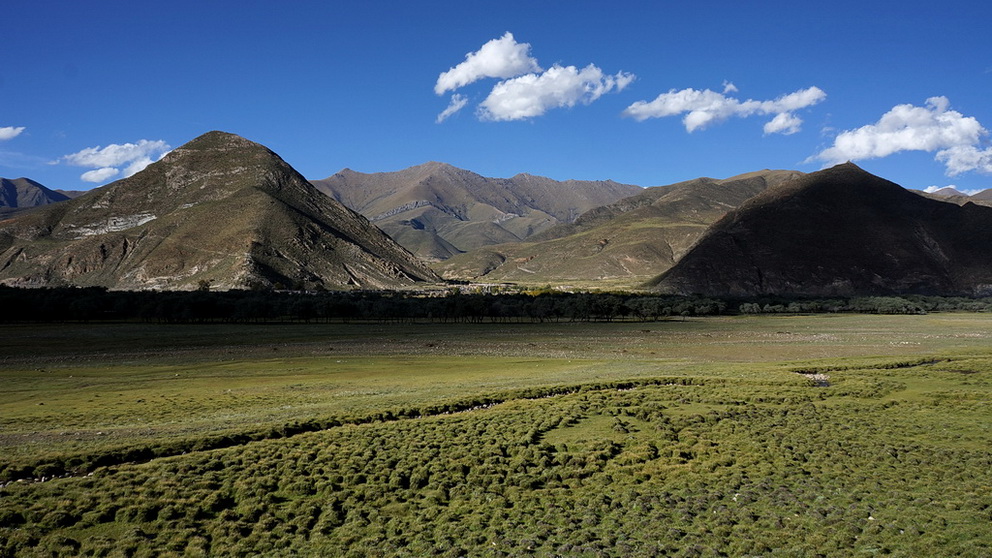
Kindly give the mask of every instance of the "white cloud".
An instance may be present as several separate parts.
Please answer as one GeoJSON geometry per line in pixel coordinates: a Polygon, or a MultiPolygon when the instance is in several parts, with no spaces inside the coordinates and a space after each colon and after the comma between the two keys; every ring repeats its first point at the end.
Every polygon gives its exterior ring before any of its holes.
{"type": "Polygon", "coordinates": [[[764,127],[765,134],[776,133],[790,134],[799,132],[802,120],[792,112],[822,102],[827,94],[817,87],[812,87],[794,92],[771,100],[761,101],[751,100],[741,101],[725,94],[732,84],[725,84],[724,95],[708,89],[702,91],[689,88],[677,91],[673,90],[662,94],[652,101],[639,101],[631,104],[622,114],[640,121],[652,118],[659,118],[684,114],[683,123],[688,132],[704,129],[710,125],[722,122],[732,117],[747,117],[753,115],[776,115],[764,127]]]}
{"type": "Polygon", "coordinates": [[[780,133],[784,135],[790,135],[799,132],[801,128],[802,120],[791,113],[787,112],[783,112],[778,114],[770,121],[765,124],[763,128],[765,135],[776,133],[780,133]]]}
{"type": "Polygon", "coordinates": [[[489,41],[477,51],[466,55],[465,61],[440,74],[435,85],[435,92],[439,95],[485,78],[508,78],[532,72],[538,72],[542,70],[535,59],[529,56],[530,45],[526,43],[517,43],[511,32],[506,32],[503,37],[489,41]]]}
{"type": "Polygon", "coordinates": [[[972,170],[992,174],[992,148],[981,148],[981,141],[989,132],[973,117],[967,117],[959,112],[949,109],[949,100],[944,96],[928,98],[925,107],[906,104],[897,105],[883,115],[878,122],[852,130],[844,131],[837,135],[832,146],[813,156],[808,160],[819,160],[829,165],[846,161],[885,157],[903,151],[917,151],[936,152],[935,158],[946,165],[946,173],[951,176],[972,170]]]}
{"type": "Polygon", "coordinates": [[[449,106],[436,117],[436,122],[440,123],[442,122],[465,107],[468,101],[467,97],[459,94],[453,94],[450,101],[449,106]]]}
{"type": "Polygon", "coordinates": [[[99,183],[119,174],[119,170],[112,167],[104,167],[98,169],[86,172],[81,175],[81,179],[86,182],[99,183]]]}
{"type": "Polygon", "coordinates": [[[729,93],[735,93],[739,91],[735,84],[729,81],[724,80],[723,85],[724,89],[723,90],[723,94],[725,95],[729,93]]]}
{"type": "Polygon", "coordinates": [[[0,127],[0,141],[10,140],[17,136],[25,130],[25,127],[15,127],[10,126],[6,127],[0,127]]]}
{"type": "Polygon", "coordinates": [[[128,177],[142,170],[154,161],[159,159],[169,152],[170,146],[162,140],[151,141],[142,139],[136,143],[112,144],[105,147],[100,146],[87,148],[75,153],[63,156],[59,161],[75,166],[90,167],[96,170],[86,172],[81,177],[84,181],[98,182],[122,172],[124,177],[128,177]]]}
{"type": "Polygon", "coordinates": [[[580,70],[573,66],[561,66],[556,64],[541,74],[531,73],[501,82],[495,85],[489,95],[480,105],[478,115],[485,120],[499,121],[518,120],[538,116],[553,108],[571,107],[578,103],[589,104],[610,91],[621,91],[636,78],[633,74],[622,72],[612,75],[605,75],[601,69],[591,64],[580,70]]]}
{"type": "Polygon", "coordinates": [[[150,155],[154,153],[161,153],[169,149],[168,145],[160,140],[153,141],[141,140],[136,143],[112,144],[102,148],[98,146],[84,149],[78,152],[64,156],[62,160],[69,164],[77,166],[92,167],[119,166],[150,155]]]}
{"type": "Polygon", "coordinates": [[[974,145],[959,145],[937,152],[936,159],[944,163],[947,167],[946,172],[950,177],[972,170],[987,174],[992,174],[992,147],[983,150],[974,145]]]}

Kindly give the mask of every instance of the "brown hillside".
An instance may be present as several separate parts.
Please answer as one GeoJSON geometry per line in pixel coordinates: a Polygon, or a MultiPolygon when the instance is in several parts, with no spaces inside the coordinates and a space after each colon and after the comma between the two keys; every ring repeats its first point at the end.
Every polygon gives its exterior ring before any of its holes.
{"type": "Polygon", "coordinates": [[[434,274],[362,217],[318,192],[288,164],[263,146],[231,134],[212,131],[180,147],[141,172],[71,200],[0,222],[0,282],[18,285],[95,285],[121,289],[189,289],[208,281],[218,289],[281,285],[311,288],[393,287],[436,278],[434,274]]]}

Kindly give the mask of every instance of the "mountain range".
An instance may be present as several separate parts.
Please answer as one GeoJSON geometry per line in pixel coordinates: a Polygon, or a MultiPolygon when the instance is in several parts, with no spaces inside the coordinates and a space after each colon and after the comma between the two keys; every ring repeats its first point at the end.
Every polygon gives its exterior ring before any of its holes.
{"type": "Polygon", "coordinates": [[[361,216],[319,192],[295,170],[267,148],[230,133],[209,132],[176,149],[141,172],[75,198],[49,205],[0,221],[0,282],[10,285],[93,285],[119,289],[192,289],[211,285],[219,289],[263,287],[326,288],[392,288],[439,279],[430,269],[361,216]]]}
{"type": "Polygon", "coordinates": [[[932,192],[917,192],[927,197],[941,201],[945,201],[962,205],[970,202],[980,205],[984,205],[992,207],[992,189],[986,189],[971,195],[963,193],[952,187],[945,187],[932,192]]]}
{"type": "Polygon", "coordinates": [[[489,178],[444,163],[430,162],[399,171],[367,174],[345,169],[325,179],[311,181],[319,190],[368,218],[400,244],[423,259],[437,261],[485,246],[527,239],[560,223],[570,223],[584,212],[641,192],[641,187],[608,181],[559,181],[522,173],[507,179],[489,178]]]}
{"type": "Polygon", "coordinates": [[[634,196],[588,211],[570,224],[562,224],[533,236],[530,242],[496,245],[457,256],[434,266],[444,277],[493,282],[562,283],[616,282],[632,285],[645,281],[674,265],[715,220],[767,187],[801,176],[800,172],[766,170],[723,179],[701,178],[661,187],[646,188],[634,196]]]}
{"type": "Polygon", "coordinates": [[[69,199],[29,179],[3,180],[2,199],[8,215],[0,217],[0,283],[19,286],[92,285],[117,289],[270,288],[319,289],[396,289],[449,279],[609,288],[640,288],[670,293],[745,296],[769,294],[819,296],[913,293],[983,295],[992,293],[992,249],[992,190],[970,196],[947,190],[930,193],[908,190],[849,163],[809,174],[787,170],[764,170],[723,179],[701,178],[648,189],[609,181],[559,181],[523,174],[507,179],[490,178],[434,161],[398,172],[365,174],[346,169],[326,179],[308,181],[268,148],[231,134],[212,131],[185,144],[137,174],[69,199]]]}

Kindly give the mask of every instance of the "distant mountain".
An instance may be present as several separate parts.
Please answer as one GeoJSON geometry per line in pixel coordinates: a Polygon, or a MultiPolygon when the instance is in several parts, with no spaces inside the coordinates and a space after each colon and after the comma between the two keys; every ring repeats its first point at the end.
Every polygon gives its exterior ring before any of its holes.
{"type": "Polygon", "coordinates": [[[689,250],[710,224],[751,197],[771,186],[802,176],[801,172],[765,170],[724,179],[700,178],[667,186],[648,188],[636,195],[590,210],[570,224],[559,225],[532,237],[533,242],[505,244],[487,247],[454,257],[434,267],[446,277],[500,282],[504,281],[533,283],[581,281],[623,281],[631,285],[642,282],[668,269],[689,250]]]}
{"type": "Polygon", "coordinates": [[[953,187],[948,186],[948,187],[941,188],[932,192],[929,192],[932,196],[937,197],[967,197],[967,195],[959,191],[953,187]]]}
{"type": "Polygon", "coordinates": [[[916,191],[915,192],[927,198],[963,205],[967,203],[973,203],[992,207],[992,189],[987,189],[970,196],[957,190],[952,187],[945,187],[932,192],[916,191]]]}
{"type": "Polygon", "coordinates": [[[787,294],[791,295],[836,296],[906,293],[937,294],[992,294],[992,209],[971,203],[961,206],[928,199],[847,163],[787,182],[759,194],[714,224],[702,239],[674,267],[648,284],[664,292],[730,295],[787,294]]]}
{"type": "Polygon", "coordinates": [[[587,210],[639,193],[641,188],[609,181],[559,181],[521,173],[509,179],[489,178],[443,163],[431,162],[396,172],[365,174],[346,169],[328,178],[311,182],[321,191],[367,217],[399,243],[422,258],[432,261],[444,260],[456,254],[489,245],[522,240],[561,223],[568,223],[587,210]]]}
{"type": "Polygon", "coordinates": [[[19,210],[40,206],[67,200],[69,197],[48,188],[30,179],[21,177],[14,179],[0,178],[0,217],[11,214],[19,210]]]}
{"type": "Polygon", "coordinates": [[[118,289],[189,289],[208,283],[217,288],[269,287],[340,288],[356,287],[389,288],[438,279],[431,271],[361,216],[317,191],[295,170],[267,148],[232,134],[211,131],[176,149],[141,172],[65,202],[49,206],[0,222],[0,283],[33,286],[56,285],[103,286],[118,289]]]}
{"type": "Polygon", "coordinates": [[[992,189],[986,189],[982,191],[975,194],[969,197],[974,201],[992,202],[992,189]]]}

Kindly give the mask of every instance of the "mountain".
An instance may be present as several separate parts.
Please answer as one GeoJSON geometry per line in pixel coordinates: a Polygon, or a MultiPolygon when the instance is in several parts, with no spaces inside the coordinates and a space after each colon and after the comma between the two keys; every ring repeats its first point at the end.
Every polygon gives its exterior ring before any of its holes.
{"type": "Polygon", "coordinates": [[[570,222],[587,210],[641,192],[640,187],[608,181],[559,181],[521,173],[509,179],[488,178],[444,163],[430,162],[395,172],[365,174],[346,169],[326,179],[311,181],[318,189],[350,208],[364,215],[407,249],[427,260],[440,261],[462,252],[489,245],[522,240],[560,223],[570,222]]]}
{"type": "Polygon", "coordinates": [[[929,192],[932,196],[939,198],[944,197],[967,197],[967,195],[950,186],[929,192]]]}
{"type": "Polygon", "coordinates": [[[992,207],[992,189],[987,189],[970,196],[957,190],[952,187],[946,187],[932,192],[914,191],[922,196],[941,201],[953,203],[960,205],[971,203],[992,207]]]}
{"type": "Polygon", "coordinates": [[[628,285],[640,283],[668,269],[688,251],[709,225],[746,200],[769,187],[803,175],[796,171],[765,170],[724,179],[700,178],[670,185],[644,189],[641,193],[586,212],[572,223],[559,225],[532,237],[532,242],[506,244],[487,247],[454,257],[434,267],[446,277],[500,282],[505,281],[535,283],[562,282],[619,281],[628,285]]]}
{"type": "Polygon", "coordinates": [[[70,199],[75,198],[87,193],[89,190],[72,190],[56,189],[55,191],[65,196],[70,199]]]}
{"type": "Polygon", "coordinates": [[[647,285],[664,292],[736,295],[780,294],[820,296],[878,295],[901,293],[940,294],[986,294],[992,291],[992,208],[967,203],[962,206],[928,199],[847,163],[787,182],[759,194],[714,224],[702,239],[674,267],[647,285]]]}
{"type": "Polygon", "coordinates": [[[52,190],[30,179],[24,177],[15,179],[0,178],[0,217],[11,214],[19,210],[68,200],[68,196],[52,190]]]}
{"type": "Polygon", "coordinates": [[[992,202],[992,188],[986,189],[971,196],[970,198],[977,203],[978,201],[985,202],[992,202]]]}
{"type": "Polygon", "coordinates": [[[190,289],[208,283],[217,288],[271,287],[278,286],[313,288],[390,288],[438,279],[435,274],[361,216],[317,191],[296,171],[267,148],[227,132],[209,132],[185,144],[139,173],[73,199],[0,221],[0,283],[31,286],[58,285],[103,286],[116,289],[190,289]]]}

